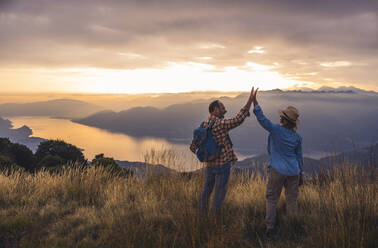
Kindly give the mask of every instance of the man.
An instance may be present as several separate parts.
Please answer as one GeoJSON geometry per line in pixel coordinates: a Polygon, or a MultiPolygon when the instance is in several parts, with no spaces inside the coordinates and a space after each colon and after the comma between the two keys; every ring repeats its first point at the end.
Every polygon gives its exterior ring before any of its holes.
{"type": "Polygon", "coordinates": [[[280,118],[280,124],[275,124],[265,117],[262,110],[257,101],[256,97],[258,90],[257,88],[253,97],[254,108],[253,111],[260,125],[269,132],[268,143],[268,152],[270,156],[268,167],[268,180],[266,194],[266,215],[267,235],[272,236],[276,231],[275,227],[276,217],[276,206],[281,194],[282,187],[285,187],[285,191],[288,213],[293,215],[297,210],[297,205],[298,187],[302,182],[303,167],[302,140],[301,136],[296,132],[299,121],[299,111],[294,107],[290,106],[283,110],[279,110],[280,118]]]}
{"type": "MultiPolygon", "coordinates": [[[[205,172],[205,180],[204,189],[201,195],[199,204],[200,212],[203,214],[207,214],[210,196],[215,186],[214,195],[211,211],[216,217],[220,217],[220,210],[226,195],[228,182],[230,174],[230,170],[231,164],[236,162],[237,158],[233,150],[232,143],[228,133],[232,129],[242,124],[246,117],[250,115],[249,112],[252,102],[253,93],[254,89],[253,88],[246,104],[235,117],[228,119],[223,118],[226,112],[227,112],[222,102],[218,100],[212,102],[209,106],[210,117],[204,122],[204,127],[207,128],[214,119],[215,121],[212,128],[212,132],[218,147],[222,147],[221,151],[217,157],[211,161],[205,163],[206,167],[205,172]]],[[[190,148],[193,153],[195,152],[195,146],[192,141],[190,148]]]]}

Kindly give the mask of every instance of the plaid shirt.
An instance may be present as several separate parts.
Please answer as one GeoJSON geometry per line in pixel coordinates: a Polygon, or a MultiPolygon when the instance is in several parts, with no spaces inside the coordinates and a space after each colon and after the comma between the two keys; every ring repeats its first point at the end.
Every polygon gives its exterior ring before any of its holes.
{"type": "MultiPolygon", "coordinates": [[[[205,163],[205,165],[210,166],[216,166],[223,165],[229,162],[236,162],[237,158],[233,150],[232,144],[228,134],[229,130],[230,130],[242,124],[246,117],[250,115],[249,111],[247,109],[243,108],[235,117],[228,119],[221,118],[221,119],[211,115],[208,120],[204,122],[204,127],[208,127],[212,120],[216,119],[212,129],[212,132],[218,146],[224,145],[218,157],[211,161],[205,163]]],[[[195,145],[192,140],[192,142],[190,146],[190,150],[195,154],[195,145]]]]}

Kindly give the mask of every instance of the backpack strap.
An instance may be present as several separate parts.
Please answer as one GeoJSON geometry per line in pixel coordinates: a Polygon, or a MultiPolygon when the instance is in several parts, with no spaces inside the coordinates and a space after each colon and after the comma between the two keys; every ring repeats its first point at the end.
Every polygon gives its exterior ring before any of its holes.
{"type": "Polygon", "coordinates": [[[202,128],[204,128],[204,123],[206,122],[202,122],[200,126],[202,128]]]}
{"type": "MultiPolygon", "coordinates": [[[[211,131],[213,127],[214,123],[215,125],[216,119],[215,119],[211,121],[209,126],[208,127],[208,131],[211,131]]],[[[218,152],[219,152],[224,148],[224,144],[221,144],[218,148],[218,152]]]]}
{"type": "Polygon", "coordinates": [[[210,131],[215,123],[216,119],[212,120],[208,128],[210,131]]]}

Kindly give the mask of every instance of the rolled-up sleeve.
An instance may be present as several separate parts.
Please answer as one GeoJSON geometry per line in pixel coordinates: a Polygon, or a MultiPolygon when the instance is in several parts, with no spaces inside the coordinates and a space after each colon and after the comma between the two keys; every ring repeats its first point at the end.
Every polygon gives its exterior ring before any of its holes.
{"type": "Polygon", "coordinates": [[[244,108],[242,108],[238,114],[235,117],[227,119],[221,119],[214,128],[215,129],[222,129],[229,130],[234,128],[242,124],[246,117],[248,117],[250,114],[248,110],[244,108]]]}

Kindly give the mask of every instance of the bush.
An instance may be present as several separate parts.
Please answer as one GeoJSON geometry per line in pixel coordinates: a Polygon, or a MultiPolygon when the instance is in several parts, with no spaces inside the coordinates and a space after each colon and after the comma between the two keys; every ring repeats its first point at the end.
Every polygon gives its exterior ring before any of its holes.
{"type": "Polygon", "coordinates": [[[92,166],[100,166],[104,167],[114,174],[117,174],[121,176],[132,176],[133,174],[133,172],[132,171],[125,168],[120,167],[115,161],[113,158],[108,157],[104,157],[104,154],[99,154],[95,156],[91,163],[92,166]]]}
{"type": "Polygon", "coordinates": [[[10,168],[13,164],[14,166],[14,161],[10,158],[9,157],[4,155],[0,155],[0,168],[10,168]]]}
{"type": "Polygon", "coordinates": [[[56,155],[52,155],[48,154],[50,155],[46,155],[39,163],[40,166],[44,167],[51,168],[63,165],[64,164],[64,160],[60,157],[56,155]]]}
{"type": "Polygon", "coordinates": [[[5,161],[7,160],[11,160],[14,165],[20,166],[30,171],[34,169],[35,165],[35,161],[33,153],[27,146],[21,144],[15,143],[11,143],[9,139],[7,138],[0,138],[0,155],[4,156],[2,162],[4,166],[6,164],[4,163],[10,163],[5,161]],[[4,158],[5,157],[8,159],[4,160],[4,158]]]}
{"type": "Polygon", "coordinates": [[[33,152],[26,146],[21,144],[19,144],[15,143],[17,144],[12,144],[11,149],[10,147],[11,153],[16,164],[30,171],[34,169],[35,165],[35,160],[33,152]]]}
{"type": "Polygon", "coordinates": [[[41,142],[39,146],[35,155],[36,159],[38,162],[38,167],[46,166],[47,167],[56,166],[60,166],[64,164],[73,163],[85,164],[87,163],[81,150],[75,146],[67,143],[61,140],[49,140],[47,141],[41,142]]]}
{"type": "Polygon", "coordinates": [[[100,165],[106,167],[118,167],[118,166],[114,159],[109,157],[104,157],[104,154],[97,154],[93,160],[92,159],[91,165],[99,166],[100,165]]]}
{"type": "Polygon", "coordinates": [[[8,138],[0,138],[0,154],[9,154],[10,152],[10,147],[12,144],[8,138]]]}

